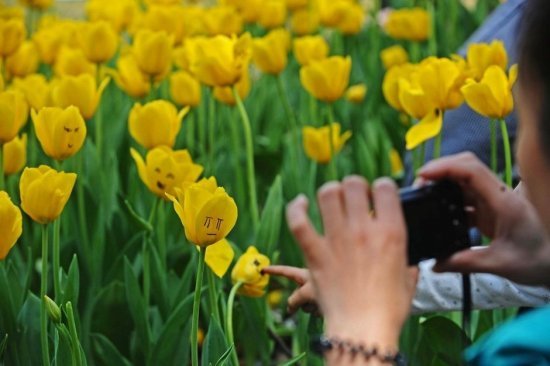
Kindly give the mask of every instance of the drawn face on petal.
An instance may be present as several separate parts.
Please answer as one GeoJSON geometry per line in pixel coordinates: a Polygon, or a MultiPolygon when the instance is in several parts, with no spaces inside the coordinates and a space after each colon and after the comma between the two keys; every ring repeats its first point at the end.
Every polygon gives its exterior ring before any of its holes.
{"type": "Polygon", "coordinates": [[[58,148],[61,156],[68,157],[74,155],[81,148],[86,136],[86,126],[84,121],[80,115],[77,109],[73,107],[66,110],[62,113],[61,118],[57,121],[53,135],[54,142],[53,146],[58,148]]]}
{"type": "Polygon", "coordinates": [[[237,207],[233,199],[229,197],[223,188],[218,188],[210,198],[203,205],[198,212],[195,223],[195,232],[198,242],[204,244],[212,244],[224,238],[231,230],[236,223],[237,215],[237,207]]]}
{"type": "Polygon", "coordinates": [[[180,171],[175,161],[172,157],[169,151],[162,148],[152,150],[147,156],[147,170],[148,180],[150,184],[150,188],[155,191],[158,195],[162,195],[166,192],[173,194],[175,183],[180,180],[180,171]]]}

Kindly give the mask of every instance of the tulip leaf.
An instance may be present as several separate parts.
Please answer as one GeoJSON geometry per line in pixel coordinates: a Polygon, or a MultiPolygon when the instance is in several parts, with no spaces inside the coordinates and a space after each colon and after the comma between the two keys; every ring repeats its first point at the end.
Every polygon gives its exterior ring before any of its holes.
{"type": "Polygon", "coordinates": [[[64,365],[68,365],[73,364],[73,358],[71,346],[71,339],[68,328],[63,324],[57,324],[56,328],[58,332],[54,340],[54,364],[64,365]]]}
{"type": "Polygon", "coordinates": [[[206,337],[203,344],[202,355],[202,366],[209,366],[214,364],[225,354],[228,347],[223,331],[217,321],[213,318],[211,318],[210,323],[206,337]]]}
{"type": "Polygon", "coordinates": [[[158,251],[155,245],[150,240],[147,244],[149,247],[152,255],[149,258],[151,269],[151,282],[152,284],[151,289],[153,297],[158,305],[162,315],[165,319],[169,314],[169,302],[167,294],[168,293],[167,286],[167,274],[161,263],[161,260],[159,256],[158,251]]]}
{"type": "Polygon", "coordinates": [[[125,206],[130,216],[142,229],[146,231],[151,232],[153,229],[152,225],[145,219],[140,216],[133,208],[130,202],[126,199],[122,199],[125,206]]]}
{"type": "Polygon", "coordinates": [[[367,180],[372,181],[376,178],[376,162],[371,149],[369,149],[368,145],[365,140],[362,136],[358,136],[356,140],[356,144],[357,148],[356,153],[358,165],[358,169],[361,174],[367,178],[367,180]]]}
{"type": "Polygon", "coordinates": [[[308,353],[304,352],[300,354],[291,359],[284,363],[279,366],[291,366],[296,364],[306,356],[307,354],[308,353]]]}
{"type": "Polygon", "coordinates": [[[124,269],[124,281],[125,285],[127,302],[129,307],[130,313],[135,324],[138,337],[145,354],[147,354],[150,346],[151,338],[151,333],[148,321],[147,310],[143,297],[140,290],[138,280],[127,258],[125,258],[124,269]]]}
{"type": "Polygon", "coordinates": [[[283,206],[284,204],[281,176],[277,176],[274,181],[269,191],[265,206],[264,207],[262,213],[260,226],[257,234],[256,241],[258,249],[269,257],[271,257],[277,245],[281,228],[283,206]]]}
{"type": "Polygon", "coordinates": [[[66,282],[64,285],[63,295],[63,299],[61,302],[63,305],[69,301],[73,303],[76,308],[79,295],[79,289],[80,279],[79,270],[78,259],[76,255],[74,255],[70,265],[68,273],[66,282]]]}
{"type": "Polygon", "coordinates": [[[6,349],[7,344],[8,340],[8,334],[6,333],[4,337],[0,343],[0,359],[2,359],[5,351],[6,349]]]}
{"type": "Polygon", "coordinates": [[[155,342],[151,355],[151,365],[167,365],[174,364],[174,356],[181,348],[181,342],[188,344],[190,329],[183,328],[187,321],[190,325],[190,319],[192,308],[192,304],[194,293],[191,293],[184,299],[180,303],[172,312],[155,342]]]}
{"type": "Polygon", "coordinates": [[[234,347],[234,345],[230,345],[228,349],[222,355],[215,364],[214,366],[224,366],[226,365],[229,358],[234,347]]]}
{"type": "Polygon", "coordinates": [[[91,334],[94,344],[95,354],[105,365],[118,366],[131,366],[131,363],[120,353],[116,347],[108,338],[101,334],[97,333],[91,334]]]}

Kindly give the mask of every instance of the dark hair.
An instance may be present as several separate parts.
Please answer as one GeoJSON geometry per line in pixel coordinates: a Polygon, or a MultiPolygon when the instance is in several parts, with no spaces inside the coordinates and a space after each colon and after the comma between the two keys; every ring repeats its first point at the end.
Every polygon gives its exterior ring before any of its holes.
{"type": "Polygon", "coordinates": [[[539,133],[541,145],[547,162],[550,162],[550,23],[550,0],[527,0],[526,6],[521,23],[518,47],[519,78],[521,83],[529,87],[535,87],[540,94],[539,121],[539,133]]]}

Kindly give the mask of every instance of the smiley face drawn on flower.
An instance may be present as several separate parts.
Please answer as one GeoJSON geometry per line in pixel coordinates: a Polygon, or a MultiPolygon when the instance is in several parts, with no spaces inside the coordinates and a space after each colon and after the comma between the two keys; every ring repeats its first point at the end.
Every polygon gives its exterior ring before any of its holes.
{"type": "Polygon", "coordinates": [[[82,138],[84,136],[82,132],[81,127],[78,123],[65,123],[61,126],[62,130],[60,133],[62,137],[61,138],[64,143],[62,146],[70,150],[77,146],[79,142],[82,138]]]}
{"type": "Polygon", "coordinates": [[[206,230],[206,234],[209,236],[217,236],[222,226],[224,219],[220,218],[216,218],[208,216],[206,216],[204,222],[203,226],[204,226],[206,230]]]}

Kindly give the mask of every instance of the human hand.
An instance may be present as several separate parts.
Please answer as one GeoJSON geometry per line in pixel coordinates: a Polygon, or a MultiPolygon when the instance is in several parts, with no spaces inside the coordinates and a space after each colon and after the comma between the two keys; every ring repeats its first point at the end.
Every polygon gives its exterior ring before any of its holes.
{"type": "Polygon", "coordinates": [[[324,237],[315,231],[307,214],[308,201],[304,196],[299,196],[287,206],[287,220],[289,227],[305,254],[316,298],[325,317],[327,335],[389,347],[396,347],[401,328],[408,314],[415,286],[417,270],[408,268],[406,249],[407,235],[400,202],[395,184],[389,178],[376,181],[370,194],[367,182],[361,177],[348,177],[341,183],[333,182],[325,184],[318,192],[318,200],[324,227],[324,237]],[[369,194],[372,198],[375,215],[370,214],[369,194]]]}
{"type": "Polygon", "coordinates": [[[519,283],[535,285],[548,284],[548,274],[550,270],[550,242],[534,208],[527,199],[509,189],[480,161],[471,152],[457,155],[439,159],[429,163],[419,171],[420,176],[427,180],[451,179],[461,185],[464,193],[467,212],[473,226],[479,228],[482,233],[492,239],[491,245],[483,249],[475,250],[467,250],[456,253],[442,262],[437,263],[433,270],[470,273],[475,271],[495,274],[519,283]]]}
{"type": "Polygon", "coordinates": [[[315,295],[315,293],[309,272],[307,269],[281,265],[273,265],[265,268],[263,271],[269,275],[280,276],[284,277],[295,282],[298,286],[288,298],[287,301],[287,308],[289,313],[293,313],[301,308],[303,311],[317,315],[321,315],[320,312],[315,295]]]}

